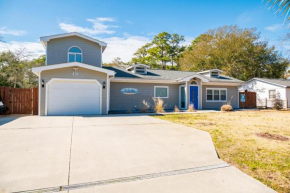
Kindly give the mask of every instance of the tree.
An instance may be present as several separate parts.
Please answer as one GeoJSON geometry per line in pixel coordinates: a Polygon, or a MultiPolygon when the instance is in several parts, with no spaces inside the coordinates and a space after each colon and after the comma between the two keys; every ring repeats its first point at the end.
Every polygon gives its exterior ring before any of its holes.
{"type": "Polygon", "coordinates": [[[34,67],[44,65],[45,61],[45,56],[41,56],[40,58],[30,61],[27,59],[28,55],[24,52],[26,51],[22,49],[15,52],[13,52],[9,51],[0,53],[0,74],[1,86],[11,86],[14,88],[20,87],[21,88],[27,88],[34,87],[38,85],[37,77],[32,73],[31,68],[34,67]]]}
{"type": "Polygon", "coordinates": [[[109,63],[104,63],[103,66],[119,67],[125,67],[129,65],[131,63],[126,63],[121,60],[121,58],[117,57],[111,62],[109,63]]]}
{"type": "Polygon", "coordinates": [[[169,54],[171,62],[172,68],[173,71],[174,67],[174,63],[177,64],[177,68],[179,65],[179,59],[182,53],[185,49],[185,46],[180,46],[180,43],[183,41],[185,41],[184,36],[181,36],[177,34],[172,34],[170,40],[170,49],[169,54]]]}
{"type": "Polygon", "coordinates": [[[276,10],[276,12],[279,12],[283,14],[281,15],[285,15],[285,21],[288,22],[290,21],[289,11],[290,9],[290,0],[267,0],[267,3],[270,4],[270,8],[276,10]]]}
{"type": "Polygon", "coordinates": [[[288,59],[284,59],[278,51],[276,51],[274,46],[269,47],[267,41],[260,41],[260,35],[254,28],[248,29],[241,29],[236,26],[224,26],[209,31],[201,35],[194,40],[189,48],[187,48],[180,60],[180,67],[182,70],[195,71],[199,71],[217,68],[223,70],[225,74],[242,80],[247,80],[254,77],[261,77],[276,78],[283,77],[286,68],[289,63],[288,59]]]}
{"type": "Polygon", "coordinates": [[[169,56],[170,50],[170,46],[169,42],[172,36],[168,33],[166,32],[162,32],[155,36],[152,42],[153,45],[154,43],[154,47],[150,49],[149,50],[148,52],[153,56],[157,58],[162,64],[162,69],[165,70],[166,68],[166,64],[169,60],[170,62],[170,54],[169,56]]]}
{"type": "Polygon", "coordinates": [[[170,60],[171,62],[172,66],[172,70],[174,64],[178,64],[178,59],[183,51],[184,51],[184,47],[179,45],[183,40],[184,42],[184,37],[177,34],[170,34],[166,32],[162,32],[155,36],[151,43],[148,43],[143,46],[136,51],[132,59],[132,63],[141,63],[149,65],[153,68],[159,68],[166,69],[167,64],[170,60]]]}

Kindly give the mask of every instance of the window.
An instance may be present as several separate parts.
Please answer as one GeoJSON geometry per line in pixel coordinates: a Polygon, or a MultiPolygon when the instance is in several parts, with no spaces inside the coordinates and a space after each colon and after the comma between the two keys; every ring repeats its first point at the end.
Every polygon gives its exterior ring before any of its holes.
{"type": "Polygon", "coordinates": [[[269,90],[269,99],[275,99],[276,97],[276,90],[269,90]]]}
{"type": "Polygon", "coordinates": [[[135,73],[140,74],[145,74],[146,72],[145,71],[145,67],[135,67],[135,73]]]}
{"type": "Polygon", "coordinates": [[[210,88],[206,89],[206,101],[209,102],[225,102],[227,99],[227,89],[219,88],[210,88]]]}
{"type": "Polygon", "coordinates": [[[219,72],[213,71],[211,73],[211,77],[218,78],[219,76],[219,72]]]}
{"type": "Polygon", "coordinates": [[[169,87],[167,86],[155,86],[154,89],[154,97],[157,98],[168,98],[169,96],[168,97],[169,93],[169,87]]]}
{"type": "Polygon", "coordinates": [[[68,62],[82,62],[82,53],[81,49],[75,46],[73,47],[71,47],[68,52],[68,62]]]}

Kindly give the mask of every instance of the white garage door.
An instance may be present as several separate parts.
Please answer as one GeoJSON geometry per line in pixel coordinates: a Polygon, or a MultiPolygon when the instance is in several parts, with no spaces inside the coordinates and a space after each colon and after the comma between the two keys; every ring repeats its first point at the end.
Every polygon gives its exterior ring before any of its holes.
{"type": "Polygon", "coordinates": [[[47,115],[80,115],[97,114],[101,114],[101,97],[100,99],[101,92],[101,88],[100,84],[93,80],[62,80],[58,79],[56,80],[52,80],[47,86],[47,115]]]}

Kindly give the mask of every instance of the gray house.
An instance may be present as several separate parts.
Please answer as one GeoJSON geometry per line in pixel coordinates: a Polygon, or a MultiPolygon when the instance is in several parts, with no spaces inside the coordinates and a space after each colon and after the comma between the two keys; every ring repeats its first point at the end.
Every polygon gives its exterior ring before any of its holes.
{"type": "Polygon", "coordinates": [[[154,108],[153,98],[162,98],[165,104],[164,108],[171,111],[176,106],[183,110],[187,109],[190,104],[193,104],[195,109],[218,109],[229,100],[233,108],[239,108],[238,87],[243,82],[234,78],[222,75],[222,71],[218,69],[214,69],[201,72],[193,72],[162,70],[152,70],[149,66],[142,64],[135,64],[127,68],[108,67],[102,66],[102,55],[106,48],[107,44],[103,42],[87,36],[77,33],[68,33],[64,34],[41,37],[41,41],[46,51],[46,65],[44,66],[31,69],[39,78],[39,115],[73,115],[96,114],[107,114],[113,112],[139,111],[143,106],[144,101],[150,104],[150,109],[154,108]]]}

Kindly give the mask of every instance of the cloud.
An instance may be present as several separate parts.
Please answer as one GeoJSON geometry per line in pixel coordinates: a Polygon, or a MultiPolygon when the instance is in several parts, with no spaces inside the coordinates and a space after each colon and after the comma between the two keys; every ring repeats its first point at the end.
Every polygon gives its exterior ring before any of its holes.
{"type": "Polygon", "coordinates": [[[45,54],[45,52],[43,46],[38,42],[22,42],[13,41],[9,42],[0,42],[0,52],[4,51],[8,51],[9,50],[13,52],[17,51],[18,50],[24,49],[29,55],[28,59],[31,59],[39,57],[41,55],[45,54]]]}
{"type": "Polygon", "coordinates": [[[283,25],[281,24],[275,24],[265,27],[265,30],[274,32],[275,31],[279,30],[283,28],[283,25]]]}
{"type": "Polygon", "coordinates": [[[61,22],[63,23],[59,23],[59,27],[64,31],[67,32],[76,32],[83,33],[88,35],[107,34],[112,34],[116,32],[112,30],[109,29],[112,28],[116,28],[119,26],[112,25],[108,25],[104,23],[107,22],[112,22],[117,21],[113,18],[109,18],[99,17],[100,18],[91,19],[87,19],[87,21],[92,23],[93,24],[92,28],[89,28],[78,26],[74,24],[67,23],[61,22]]]}
{"type": "Polygon", "coordinates": [[[6,27],[0,27],[0,35],[10,35],[17,36],[21,36],[26,34],[26,32],[22,30],[13,30],[9,29],[6,27]]]}
{"type": "Polygon", "coordinates": [[[238,23],[247,23],[253,20],[253,19],[250,15],[249,13],[245,13],[241,14],[238,18],[238,23]]]}
{"type": "Polygon", "coordinates": [[[125,37],[115,37],[105,38],[101,40],[105,42],[108,44],[108,45],[103,55],[103,61],[105,62],[109,62],[113,61],[114,58],[119,57],[125,62],[131,61],[133,55],[137,50],[139,48],[151,41],[151,39],[147,37],[139,36],[127,36],[125,37]]]}

